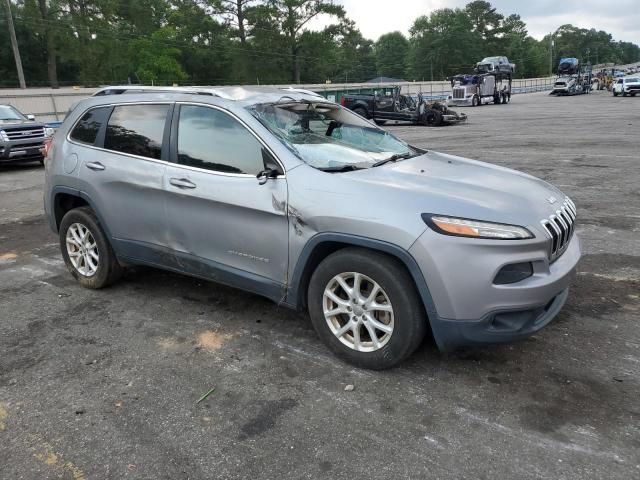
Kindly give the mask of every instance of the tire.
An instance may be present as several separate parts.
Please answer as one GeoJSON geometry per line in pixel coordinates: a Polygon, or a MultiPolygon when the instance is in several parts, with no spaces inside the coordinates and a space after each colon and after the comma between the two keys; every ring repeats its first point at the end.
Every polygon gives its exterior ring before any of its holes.
{"type": "Polygon", "coordinates": [[[495,95],[493,99],[493,103],[496,105],[498,105],[502,103],[502,96],[500,95],[495,95]]]}
{"type": "Polygon", "coordinates": [[[353,109],[353,112],[361,116],[366,119],[368,119],[367,111],[363,108],[361,107],[357,107],[353,109]]]}
{"type": "Polygon", "coordinates": [[[59,230],[60,247],[65,264],[73,277],[85,288],[96,289],[104,288],[117,280],[122,274],[123,269],[118,262],[114,252],[95,215],[89,207],[81,207],[68,211],[62,219],[59,230]],[[95,245],[94,250],[78,247],[77,239],[81,237],[88,239],[85,245],[95,245]],[[74,256],[76,264],[72,261],[71,254],[78,253],[74,256]],[[97,260],[91,253],[97,254],[97,260]],[[86,236],[81,235],[86,231],[86,236]]]}
{"type": "Polygon", "coordinates": [[[311,277],[308,292],[308,304],[311,321],[319,337],[338,357],[358,367],[379,370],[393,367],[411,355],[420,344],[427,330],[427,318],[411,277],[398,261],[384,254],[360,248],[345,248],[332,254],[322,261],[311,277]],[[360,304],[344,299],[350,297],[337,280],[339,276],[346,286],[353,289],[356,275],[361,275],[360,304]],[[372,293],[374,282],[380,289],[372,306],[371,301],[362,302],[363,298],[372,293]],[[331,291],[334,297],[344,303],[337,303],[324,293],[331,291]],[[391,308],[391,312],[375,309],[376,304],[381,307],[391,308]],[[341,311],[326,318],[325,311],[341,311]],[[361,341],[356,347],[356,330],[361,341]],[[373,335],[378,339],[378,345],[373,342],[373,335]],[[344,333],[338,337],[340,328],[344,333]],[[379,325],[386,329],[378,329],[379,325]]]}
{"type": "Polygon", "coordinates": [[[472,107],[474,107],[479,106],[479,99],[478,97],[474,95],[472,98],[472,107]]]}
{"type": "Polygon", "coordinates": [[[618,96],[618,92],[614,91],[613,92],[613,96],[616,97],[618,96]]]}

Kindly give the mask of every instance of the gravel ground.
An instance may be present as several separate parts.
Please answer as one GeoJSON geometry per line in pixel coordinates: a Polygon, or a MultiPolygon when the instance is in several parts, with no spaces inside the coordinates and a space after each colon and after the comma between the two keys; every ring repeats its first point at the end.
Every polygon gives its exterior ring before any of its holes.
{"type": "Polygon", "coordinates": [[[542,94],[516,96],[510,105],[467,108],[469,124],[443,128],[388,126],[391,131],[417,145],[520,169],[555,183],[576,201],[584,253],[567,306],[550,326],[528,340],[513,345],[466,349],[442,356],[429,340],[401,367],[381,373],[355,369],[334,358],[317,339],[306,315],[279,308],[265,299],[214,284],[145,268],[132,269],[120,283],[102,291],[86,291],[73,282],[62,263],[56,236],[47,229],[42,211],[43,168],[32,166],[0,167],[0,479],[273,479],[292,478],[373,479],[406,478],[497,479],[623,479],[640,478],[640,246],[640,155],[639,151],[640,99],[596,94],[558,99],[542,94]],[[215,389],[204,401],[195,402],[211,388],[215,389]]]}

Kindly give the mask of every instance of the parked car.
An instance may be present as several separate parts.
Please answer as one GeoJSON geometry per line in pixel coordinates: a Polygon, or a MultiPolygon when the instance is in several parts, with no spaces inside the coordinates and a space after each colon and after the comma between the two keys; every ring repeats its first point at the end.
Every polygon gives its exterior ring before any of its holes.
{"type": "Polygon", "coordinates": [[[640,77],[626,77],[618,79],[614,82],[612,91],[614,96],[622,95],[625,96],[629,95],[634,96],[640,92],[640,77]]]}
{"type": "Polygon", "coordinates": [[[379,90],[374,93],[357,94],[349,93],[344,94],[340,100],[341,105],[352,110],[364,118],[371,119],[381,125],[391,120],[411,123],[415,125],[438,126],[463,122],[468,118],[465,114],[460,114],[448,108],[447,104],[440,102],[428,102],[421,93],[415,96],[402,94],[399,86],[379,90]]]}
{"type": "Polygon", "coordinates": [[[303,92],[239,87],[201,90],[206,93],[138,93],[93,97],[81,102],[66,119],[54,138],[46,164],[45,211],[52,229],[59,234],[62,257],[71,274],[86,288],[102,288],[116,281],[126,265],[145,264],[241,288],[295,309],[307,310],[318,335],[336,354],[358,366],[377,369],[391,367],[413,353],[429,328],[441,350],[463,345],[513,341],[535,333],[553,320],[567,299],[570,280],[580,256],[575,204],[557,188],[537,178],[501,167],[414,147],[339,105],[303,92]]]}
{"type": "Polygon", "coordinates": [[[36,161],[43,162],[44,156],[45,141],[54,134],[53,129],[48,128],[43,124],[35,121],[34,115],[24,115],[11,105],[0,105],[0,164],[4,163],[22,161],[36,161]]]}
{"type": "Polygon", "coordinates": [[[510,63],[507,57],[503,56],[495,56],[491,57],[487,57],[477,63],[475,69],[477,73],[489,73],[496,72],[509,73],[511,74],[515,72],[515,64],[510,63]]]}

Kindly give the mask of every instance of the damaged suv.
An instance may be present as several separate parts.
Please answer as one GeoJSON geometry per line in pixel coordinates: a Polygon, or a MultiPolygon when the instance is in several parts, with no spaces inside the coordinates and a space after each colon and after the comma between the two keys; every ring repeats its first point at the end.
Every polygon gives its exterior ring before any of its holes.
{"type": "Polygon", "coordinates": [[[145,264],[237,287],[269,298],[284,306],[308,311],[317,334],[336,354],[358,366],[376,369],[391,367],[412,354],[429,330],[442,351],[462,345],[513,341],[539,331],[555,317],[567,299],[569,282],[580,256],[575,205],[566,195],[542,180],[505,168],[413,147],[358,115],[309,92],[271,88],[228,88],[178,89],[96,96],[81,102],[65,120],[51,146],[46,164],[45,209],[52,229],[59,234],[62,256],[71,274],[86,288],[101,288],[117,280],[126,265],[145,264]]]}

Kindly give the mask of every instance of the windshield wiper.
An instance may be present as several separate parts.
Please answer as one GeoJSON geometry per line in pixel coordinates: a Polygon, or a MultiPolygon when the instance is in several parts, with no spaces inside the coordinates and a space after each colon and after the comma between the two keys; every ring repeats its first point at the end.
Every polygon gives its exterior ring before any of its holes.
{"type": "Polygon", "coordinates": [[[317,168],[320,170],[326,172],[336,173],[337,172],[346,172],[360,170],[364,169],[362,167],[358,167],[354,165],[342,165],[344,166],[335,167],[317,168]]]}
{"type": "Polygon", "coordinates": [[[374,163],[371,167],[377,167],[385,164],[391,162],[396,162],[397,160],[404,159],[408,159],[413,157],[414,155],[410,153],[407,153],[403,154],[395,154],[388,158],[379,161],[374,163]]]}

